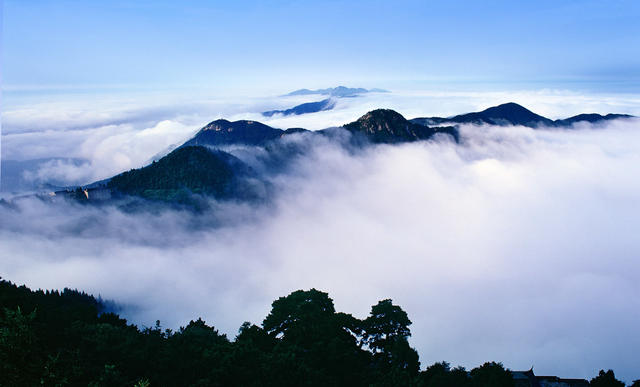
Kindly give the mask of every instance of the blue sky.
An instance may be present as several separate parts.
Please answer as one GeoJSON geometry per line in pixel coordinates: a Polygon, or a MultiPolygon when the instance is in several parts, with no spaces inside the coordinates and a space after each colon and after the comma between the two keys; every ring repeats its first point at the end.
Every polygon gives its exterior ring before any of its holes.
{"type": "Polygon", "coordinates": [[[640,78],[640,2],[633,0],[589,1],[547,0],[521,2],[494,0],[469,2],[457,1],[198,1],[142,1],[6,0],[4,4],[3,53],[3,80],[7,88],[106,87],[190,87],[194,86],[251,89],[329,86],[339,84],[383,86],[393,82],[431,81],[488,82],[603,82],[616,83],[637,82],[640,78]]]}

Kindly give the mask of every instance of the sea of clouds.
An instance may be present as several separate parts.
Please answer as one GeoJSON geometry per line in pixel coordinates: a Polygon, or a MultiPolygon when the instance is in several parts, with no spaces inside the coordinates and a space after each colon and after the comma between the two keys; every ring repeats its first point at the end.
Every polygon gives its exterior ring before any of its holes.
{"type": "MultiPolygon", "coordinates": [[[[462,142],[458,145],[446,139],[399,145],[380,145],[356,152],[326,139],[319,139],[287,172],[271,177],[275,194],[268,204],[212,203],[212,210],[198,216],[187,211],[124,212],[113,207],[50,203],[30,198],[14,199],[11,205],[0,205],[0,276],[34,288],[77,288],[119,302],[122,314],[135,323],[150,326],[159,318],[164,326],[174,328],[200,316],[233,338],[242,321],[262,322],[273,300],[294,290],[314,287],[329,292],[339,310],[364,318],[379,299],[391,298],[405,309],[413,322],[411,343],[418,349],[423,366],[442,360],[472,368],[488,360],[504,361],[506,367],[569,377],[593,377],[600,368],[613,368],[627,382],[639,378],[637,356],[640,345],[640,238],[640,121],[618,120],[602,125],[581,125],[571,130],[534,130],[522,127],[461,126],[462,142]]],[[[138,120],[126,115],[119,122],[114,111],[106,121],[59,119],[56,126],[26,130],[16,112],[5,121],[2,153],[27,158],[60,156],[59,150],[89,161],[87,178],[95,179],[139,165],[167,147],[191,136],[200,126],[226,112],[230,118],[258,118],[259,111],[296,101],[250,100],[251,112],[242,112],[238,105],[207,101],[187,113],[138,120]],[[37,151],[49,143],[50,153],[37,151]]],[[[513,100],[553,119],[587,111],[635,113],[632,96],[623,100],[576,96],[571,104],[566,94],[483,95],[446,96],[433,93],[397,96],[383,94],[339,101],[336,111],[262,121],[281,127],[297,126],[320,128],[347,122],[373,107],[394,107],[407,117],[457,114],[513,100]]]]}
{"type": "Polygon", "coordinates": [[[499,92],[482,92],[423,90],[403,90],[390,93],[372,93],[353,98],[336,99],[336,109],[307,115],[262,117],[261,111],[289,108],[301,103],[322,99],[326,96],[273,96],[261,97],[232,94],[214,97],[202,92],[155,92],[84,94],[56,94],[28,97],[10,94],[5,95],[2,120],[1,159],[16,162],[6,163],[4,173],[12,178],[0,183],[0,190],[5,193],[49,183],[47,175],[58,185],[81,185],[106,178],[126,170],[143,166],[193,136],[197,130],[213,120],[221,118],[232,120],[244,119],[257,120],[278,128],[301,127],[314,130],[343,125],[376,108],[389,108],[397,110],[407,118],[430,116],[447,116],[480,110],[512,100],[550,118],[563,118],[583,112],[640,114],[640,96],[630,94],[598,95],[552,90],[499,92]],[[20,179],[23,185],[9,184],[20,179]]]}

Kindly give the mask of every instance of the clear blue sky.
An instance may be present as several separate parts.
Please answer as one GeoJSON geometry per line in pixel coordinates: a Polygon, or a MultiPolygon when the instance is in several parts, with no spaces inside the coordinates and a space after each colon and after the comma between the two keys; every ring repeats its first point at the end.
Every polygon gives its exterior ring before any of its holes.
{"type": "Polygon", "coordinates": [[[3,15],[3,79],[6,87],[31,86],[41,87],[152,86],[301,87],[318,87],[339,84],[376,86],[388,81],[435,80],[503,81],[507,82],[560,80],[637,82],[640,78],[640,0],[581,1],[559,0],[515,1],[510,0],[458,1],[255,1],[81,0],[5,0],[3,15]]]}

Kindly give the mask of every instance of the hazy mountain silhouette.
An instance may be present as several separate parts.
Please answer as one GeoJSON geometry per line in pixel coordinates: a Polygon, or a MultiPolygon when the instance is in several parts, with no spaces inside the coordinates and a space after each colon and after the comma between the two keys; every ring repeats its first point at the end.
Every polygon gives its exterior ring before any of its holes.
{"type": "MultiPolygon", "coordinates": [[[[232,122],[222,119],[216,120],[206,125],[192,138],[166,156],[143,168],[131,170],[99,183],[116,193],[169,201],[183,200],[193,194],[225,198],[243,199],[260,197],[268,185],[268,175],[276,174],[287,168],[299,156],[309,151],[310,141],[284,141],[283,137],[290,135],[319,136],[348,139],[346,143],[356,148],[378,143],[390,144],[428,140],[437,135],[448,136],[457,142],[459,138],[458,128],[444,125],[465,123],[499,125],[520,125],[534,128],[545,127],[569,127],[575,123],[584,121],[592,123],[615,119],[632,117],[627,115],[611,114],[604,116],[597,114],[585,114],[554,121],[534,113],[516,103],[507,103],[480,112],[463,114],[448,118],[431,117],[408,120],[396,111],[387,109],[378,109],[369,112],[352,122],[338,128],[310,131],[303,128],[277,129],[256,121],[241,120],[232,122]],[[243,145],[260,147],[262,150],[252,157],[260,159],[258,170],[252,169],[249,165],[227,152],[229,146],[243,145]]],[[[96,183],[87,187],[96,187],[96,183]]]]}
{"type": "Polygon", "coordinates": [[[570,126],[578,122],[598,123],[599,122],[617,119],[626,118],[631,118],[634,116],[623,114],[608,114],[603,116],[603,115],[593,113],[589,114],[580,114],[566,119],[556,120],[555,122],[556,126],[570,126]]]}
{"type": "Polygon", "coordinates": [[[261,114],[266,117],[270,117],[276,114],[281,114],[285,116],[292,115],[298,115],[317,112],[321,111],[332,110],[335,106],[335,101],[331,99],[325,99],[321,101],[305,103],[301,104],[289,109],[283,110],[276,110],[266,111],[261,114]]]}
{"type": "Polygon", "coordinates": [[[343,86],[337,86],[339,87],[312,90],[308,89],[302,89],[296,90],[285,95],[287,96],[308,95],[329,95],[329,96],[342,98],[343,97],[353,97],[361,94],[373,92],[389,92],[382,89],[375,88],[370,90],[363,88],[351,88],[343,86]]]}
{"type": "Polygon", "coordinates": [[[423,125],[462,124],[484,124],[504,126],[509,126],[516,125],[534,128],[543,127],[567,127],[572,125],[577,122],[584,121],[595,123],[608,120],[622,118],[628,118],[633,117],[628,115],[614,114],[609,114],[605,116],[597,114],[583,114],[565,119],[555,120],[555,121],[534,113],[520,105],[512,102],[489,108],[480,112],[475,112],[458,115],[446,118],[438,117],[432,117],[416,118],[411,120],[412,122],[423,125]]]}

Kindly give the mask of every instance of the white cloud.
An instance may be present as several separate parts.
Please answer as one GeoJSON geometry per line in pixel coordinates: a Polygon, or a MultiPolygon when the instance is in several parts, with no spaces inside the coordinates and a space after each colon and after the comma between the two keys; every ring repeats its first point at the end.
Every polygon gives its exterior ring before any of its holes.
{"type": "MultiPolygon", "coordinates": [[[[371,110],[379,108],[388,108],[396,110],[408,118],[435,116],[446,117],[481,110],[507,102],[516,102],[537,113],[552,119],[563,118],[583,113],[618,113],[640,115],[640,95],[632,94],[607,95],[603,94],[579,94],[571,91],[555,90],[496,92],[480,92],[450,91],[445,90],[417,91],[398,90],[390,93],[365,94],[359,97],[338,99],[335,109],[307,115],[267,118],[255,113],[235,114],[234,119],[242,118],[259,120],[272,126],[284,128],[293,127],[302,127],[310,129],[321,129],[333,126],[339,126],[352,121],[371,110]]],[[[290,107],[310,100],[297,97],[286,104],[272,105],[268,109],[290,107]]]]}
{"type": "Polygon", "coordinates": [[[67,182],[72,182],[75,184],[81,184],[89,180],[93,177],[91,166],[88,162],[83,162],[72,159],[53,159],[40,163],[35,171],[29,170],[23,171],[23,178],[27,181],[35,183],[56,181],[67,182]]]}
{"type": "MultiPolygon", "coordinates": [[[[124,315],[148,326],[158,319],[173,327],[200,316],[232,335],[244,320],[260,323],[274,299],[296,289],[315,287],[330,292],[338,309],[363,318],[378,299],[392,298],[407,311],[414,324],[412,343],[419,351],[423,365],[442,360],[471,367],[487,360],[503,361],[510,368],[527,369],[533,364],[537,373],[590,378],[601,368],[612,368],[624,379],[638,378],[635,356],[640,345],[640,300],[635,296],[640,293],[640,242],[636,235],[640,225],[640,134],[638,121],[614,121],[605,128],[574,130],[534,130],[518,127],[462,127],[464,143],[431,142],[375,147],[354,154],[323,140],[300,159],[293,170],[274,179],[277,194],[272,204],[262,207],[221,204],[204,216],[172,211],[155,214],[126,214],[112,209],[81,206],[52,206],[28,200],[18,202],[19,211],[3,209],[0,226],[0,273],[8,279],[34,287],[77,287],[129,305],[124,315]]],[[[110,155],[122,147],[133,150],[156,133],[182,133],[167,123],[123,140],[116,134],[87,147],[110,155]]]]}

